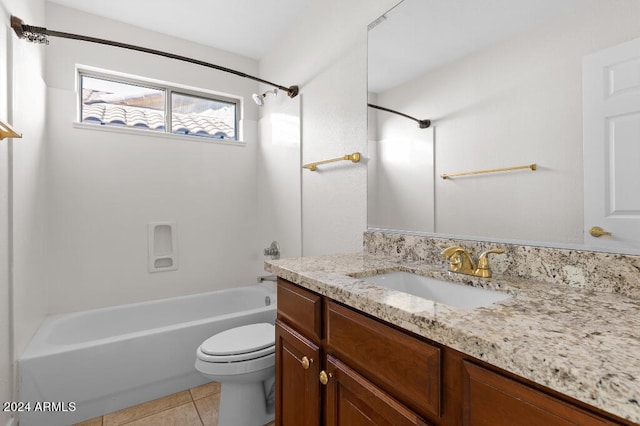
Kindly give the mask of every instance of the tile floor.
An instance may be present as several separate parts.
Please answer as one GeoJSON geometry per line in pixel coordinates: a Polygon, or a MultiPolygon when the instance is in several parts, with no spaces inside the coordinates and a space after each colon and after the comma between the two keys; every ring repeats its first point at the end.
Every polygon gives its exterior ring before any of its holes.
{"type": "MultiPolygon", "coordinates": [[[[220,397],[220,383],[212,382],[207,384],[115,412],[79,423],[73,426],[118,426],[122,425],[133,426],[218,426],[218,413],[220,397]]],[[[266,426],[274,426],[273,422],[266,426]]]]}

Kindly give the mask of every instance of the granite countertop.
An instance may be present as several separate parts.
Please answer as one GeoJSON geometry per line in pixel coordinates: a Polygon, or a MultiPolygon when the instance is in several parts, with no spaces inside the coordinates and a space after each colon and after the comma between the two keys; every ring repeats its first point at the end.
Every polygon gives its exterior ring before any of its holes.
{"type": "Polygon", "coordinates": [[[266,261],[266,270],[301,286],[425,337],[633,422],[640,423],[640,300],[615,293],[599,292],[556,285],[514,277],[485,279],[447,272],[441,265],[433,266],[415,261],[402,261],[395,258],[364,253],[353,253],[266,261]],[[366,276],[397,270],[401,270],[507,292],[511,298],[490,306],[467,310],[455,308],[397,291],[386,289],[364,281],[366,276]]]}

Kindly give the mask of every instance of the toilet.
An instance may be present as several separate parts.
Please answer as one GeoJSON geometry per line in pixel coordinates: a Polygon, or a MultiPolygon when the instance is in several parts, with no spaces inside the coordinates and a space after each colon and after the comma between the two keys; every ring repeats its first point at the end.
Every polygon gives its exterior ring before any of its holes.
{"type": "Polygon", "coordinates": [[[218,420],[218,426],[262,426],[274,420],[275,377],[275,325],[268,323],[256,323],[229,329],[214,335],[202,343],[197,350],[195,368],[207,378],[221,383],[221,395],[218,420]]]}

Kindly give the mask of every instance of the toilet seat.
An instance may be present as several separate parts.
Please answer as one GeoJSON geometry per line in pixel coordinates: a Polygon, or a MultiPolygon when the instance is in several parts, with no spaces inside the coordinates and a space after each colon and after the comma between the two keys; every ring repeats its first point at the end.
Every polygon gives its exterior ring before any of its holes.
{"type": "MultiPolygon", "coordinates": [[[[196,350],[195,369],[209,380],[221,383],[221,391],[218,420],[220,425],[261,425],[271,423],[274,419],[275,369],[275,326],[271,323],[258,323],[227,330],[217,334],[204,341],[196,350]]],[[[273,317],[275,321],[275,311],[273,317]]]]}
{"type": "Polygon", "coordinates": [[[275,350],[275,325],[268,323],[258,323],[238,327],[226,330],[211,337],[202,343],[198,349],[197,353],[200,360],[213,363],[233,363],[253,360],[274,354],[275,350]]]}

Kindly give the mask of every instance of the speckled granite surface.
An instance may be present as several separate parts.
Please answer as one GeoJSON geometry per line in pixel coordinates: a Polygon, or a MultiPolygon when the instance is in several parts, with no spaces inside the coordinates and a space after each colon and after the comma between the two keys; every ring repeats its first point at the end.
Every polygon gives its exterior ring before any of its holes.
{"type": "MultiPolygon", "coordinates": [[[[631,421],[640,423],[640,299],[613,292],[597,291],[580,286],[560,285],[504,274],[485,279],[447,273],[441,261],[407,260],[398,257],[364,252],[268,261],[264,263],[266,270],[318,293],[325,295],[388,322],[477,358],[631,421]],[[512,297],[489,307],[463,310],[367,283],[366,276],[393,270],[403,270],[508,292],[512,297]]],[[[640,272],[635,275],[640,286],[640,272]]]]}
{"type": "Polygon", "coordinates": [[[439,238],[380,231],[369,231],[364,233],[364,251],[373,254],[388,255],[399,259],[420,260],[433,264],[445,264],[440,254],[443,246],[458,245],[477,255],[486,249],[497,248],[505,249],[505,254],[490,256],[491,269],[497,274],[522,278],[530,278],[553,284],[602,291],[616,292],[640,299],[640,256],[544,247],[485,242],[479,241],[439,238]]]}

